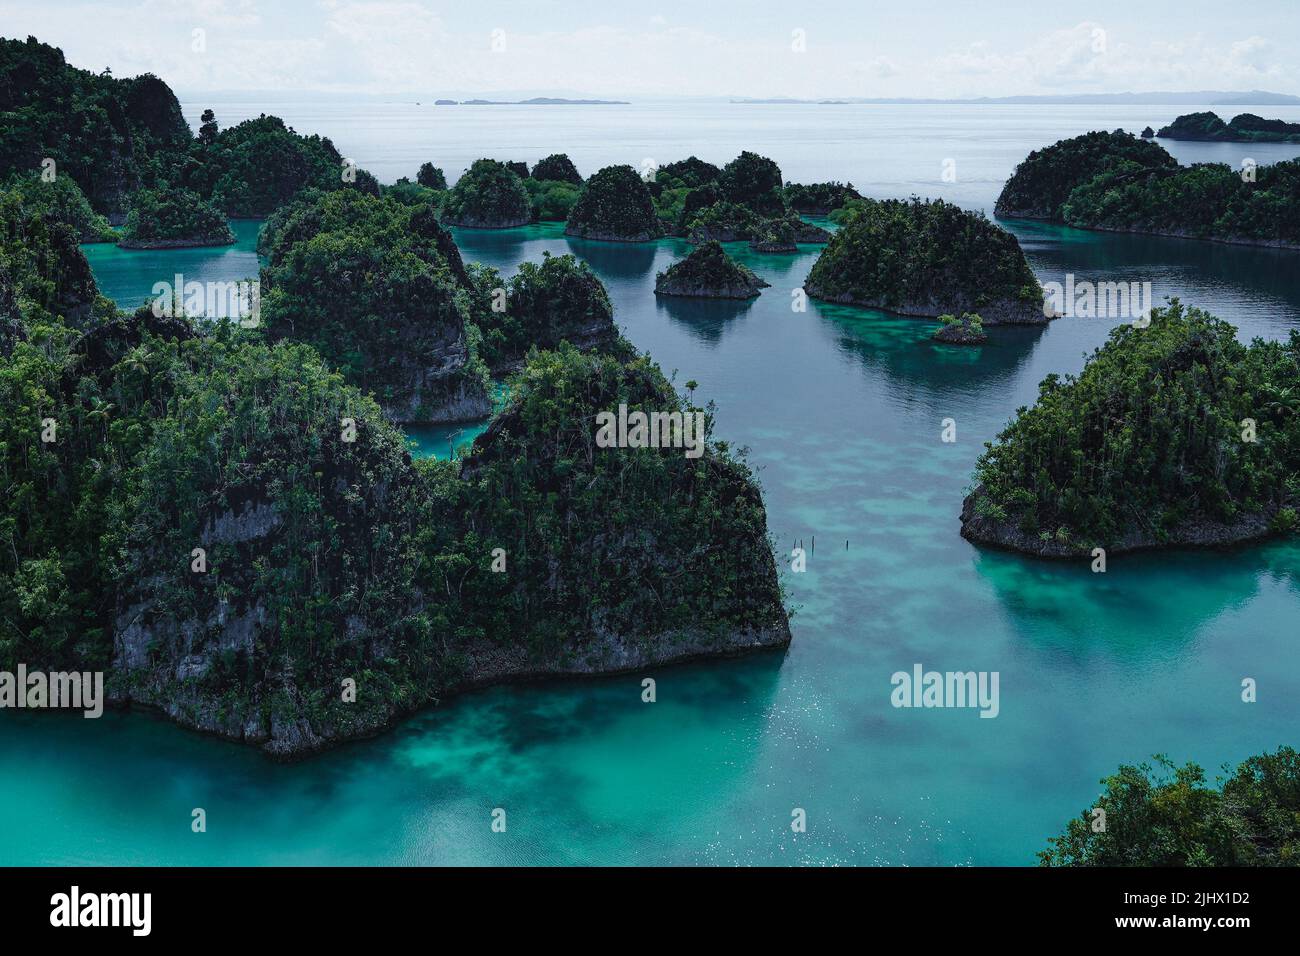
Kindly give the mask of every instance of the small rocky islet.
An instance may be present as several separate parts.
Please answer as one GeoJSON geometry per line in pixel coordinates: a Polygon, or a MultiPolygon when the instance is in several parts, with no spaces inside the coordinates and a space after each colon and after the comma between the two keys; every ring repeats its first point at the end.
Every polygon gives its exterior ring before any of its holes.
{"type": "Polygon", "coordinates": [[[1152,312],[1149,325],[1119,325],[1077,376],[1049,375],[1040,385],[1038,402],[1019,413],[978,461],[975,487],[962,505],[961,532],[968,540],[1041,557],[1092,560],[1100,548],[1108,555],[1166,547],[1227,546],[1300,530],[1300,498],[1295,477],[1300,471],[1300,405],[1294,384],[1300,380],[1300,333],[1292,332],[1289,342],[1238,342],[1233,326],[1176,300],[1152,312]]]}
{"type": "Polygon", "coordinates": [[[157,189],[143,189],[135,194],[118,244],[125,249],[169,249],[233,245],[235,237],[224,215],[213,205],[191,190],[170,186],[157,189]]]}
{"type": "Polygon", "coordinates": [[[803,287],[812,298],[917,317],[936,317],[946,314],[979,313],[985,325],[1018,324],[1044,324],[1050,319],[1043,304],[1043,292],[1014,236],[982,217],[941,200],[913,200],[853,200],[845,207],[840,226],[810,271],[803,287]]]}
{"type": "Polygon", "coordinates": [[[988,341],[988,335],[984,331],[981,316],[964,312],[960,317],[949,315],[940,316],[941,325],[932,336],[933,340],[944,344],[965,345],[981,345],[988,341]]]}
{"type": "Polygon", "coordinates": [[[702,244],[684,259],[675,263],[656,277],[655,295],[699,298],[748,299],[759,295],[761,289],[770,286],[751,270],[733,260],[715,239],[702,244]]]}

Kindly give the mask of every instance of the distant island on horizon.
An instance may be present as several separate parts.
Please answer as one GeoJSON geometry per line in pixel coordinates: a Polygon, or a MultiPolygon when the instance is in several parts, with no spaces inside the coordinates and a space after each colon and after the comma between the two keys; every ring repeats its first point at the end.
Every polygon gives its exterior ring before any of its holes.
{"type": "Polygon", "coordinates": [[[775,97],[767,98],[732,97],[729,102],[737,104],[884,105],[895,104],[961,104],[994,105],[1042,104],[1081,105],[1106,104],[1161,105],[1300,105],[1300,96],[1255,90],[1247,92],[1213,91],[1022,95],[1016,96],[964,98],[870,98],[866,97],[812,98],[775,97]]]}
{"type": "Polygon", "coordinates": [[[575,99],[552,97],[534,97],[529,99],[519,100],[503,100],[471,99],[458,101],[453,99],[435,99],[434,106],[467,105],[471,106],[484,105],[630,105],[629,101],[592,99],[575,99]]]}

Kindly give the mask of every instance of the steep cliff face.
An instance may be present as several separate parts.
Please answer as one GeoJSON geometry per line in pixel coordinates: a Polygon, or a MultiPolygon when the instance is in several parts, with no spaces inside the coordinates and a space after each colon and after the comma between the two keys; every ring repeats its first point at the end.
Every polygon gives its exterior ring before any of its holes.
{"type": "Polygon", "coordinates": [[[27,310],[25,321],[62,319],[72,327],[84,327],[98,310],[111,310],[111,305],[101,298],[91,269],[80,247],[80,234],[73,226],[61,220],[56,212],[43,212],[19,190],[0,191],[0,258],[7,259],[7,269],[17,303],[27,310]]]}
{"type": "Polygon", "coordinates": [[[297,756],[380,731],[405,714],[473,686],[567,674],[598,674],[787,645],[790,634],[758,489],[745,466],[702,442],[697,458],[679,448],[596,448],[593,413],[608,402],[689,413],[646,359],[581,354],[570,347],[533,357],[512,402],[462,464],[411,461],[398,434],[369,402],[324,369],[308,349],[284,343],[271,348],[220,332],[178,350],[184,367],[159,368],[168,413],[139,450],[137,468],[113,489],[106,551],[115,554],[111,689],[115,702],[155,707],[183,725],[258,746],[277,756],[297,756]]]}
{"type": "Polygon", "coordinates": [[[790,636],[760,492],[748,469],[698,436],[697,457],[688,457],[686,446],[663,441],[659,447],[603,447],[597,436],[598,414],[625,406],[631,411],[698,416],[706,430],[709,417],[676,396],[658,369],[645,357],[587,354],[568,348],[531,359],[509,406],[477,440],[462,468],[472,523],[507,556],[506,570],[481,582],[492,596],[474,603],[497,608],[499,619],[468,644],[466,682],[483,682],[515,676],[599,673],[788,644],[790,636]]]}
{"type": "Polygon", "coordinates": [[[310,349],[285,343],[277,346],[203,340],[191,354],[193,372],[180,374],[166,402],[169,412],[140,452],[139,467],[114,490],[110,511],[121,520],[113,541],[123,558],[116,570],[117,596],[113,622],[113,688],[116,700],[155,706],[185,725],[258,745],[274,753],[300,753],[375,730],[397,713],[423,703],[440,685],[438,655],[422,622],[414,539],[422,488],[400,435],[382,419],[374,405],[325,370],[310,349]],[[359,689],[354,702],[346,699],[347,679],[359,689]]]}

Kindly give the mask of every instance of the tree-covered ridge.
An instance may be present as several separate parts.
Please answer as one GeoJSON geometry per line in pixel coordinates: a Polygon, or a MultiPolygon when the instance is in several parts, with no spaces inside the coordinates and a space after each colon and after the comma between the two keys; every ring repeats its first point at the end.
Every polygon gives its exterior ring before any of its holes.
{"type": "Polygon", "coordinates": [[[0,668],[108,669],[111,699],[156,705],[176,721],[283,754],[297,754],[373,732],[458,688],[511,677],[602,672],[789,642],[760,498],[748,471],[718,443],[693,459],[674,449],[594,448],[595,416],[609,401],[657,411],[689,411],[654,366],[621,343],[598,359],[571,350],[534,354],[513,387],[514,402],[479,441],[462,479],[454,462],[411,462],[404,440],[375,405],[302,343],[262,341],[260,333],[220,321],[203,328],[144,309],[76,331],[57,320],[29,323],[29,337],[0,358],[0,469],[8,488],[0,507],[0,668]],[[47,419],[57,425],[57,440],[41,441],[47,419]],[[355,703],[340,693],[355,681],[355,703]]]}
{"type": "Polygon", "coordinates": [[[724,167],[716,183],[724,200],[749,209],[761,216],[780,216],[785,211],[785,202],[782,190],[782,175],[779,166],[772,160],[749,151],[743,152],[724,167]]]}
{"type": "Polygon", "coordinates": [[[419,185],[429,189],[443,191],[447,189],[447,183],[443,170],[435,166],[430,162],[424,162],[419,168],[416,181],[419,185]]]}
{"type": "Polygon", "coordinates": [[[0,560],[0,667],[11,670],[20,660],[36,666],[107,669],[112,653],[111,620],[115,599],[112,569],[119,556],[102,549],[110,524],[106,505],[150,427],[149,421],[168,384],[160,353],[138,348],[144,324],[187,327],[173,319],[157,320],[146,310],[134,323],[103,319],[84,336],[47,311],[26,310],[26,337],[7,355],[0,354],[0,396],[7,413],[0,417],[0,467],[9,493],[0,498],[0,536],[5,543],[0,560]],[[123,368],[115,367],[131,351],[123,368]]]}
{"type": "Polygon", "coordinates": [[[191,190],[232,218],[263,218],[307,188],[336,189],[351,185],[377,194],[379,185],[368,172],[345,169],[343,159],[328,138],[298,135],[279,118],[264,115],[221,131],[210,109],[204,113],[198,136],[192,137],[176,98],[165,82],[149,74],[119,81],[107,74],[97,75],[67,65],[60,50],[30,39],[0,41],[0,176],[52,173],[70,177],[82,189],[95,211],[122,221],[137,190],[175,187],[191,190]]]}
{"type": "Polygon", "coordinates": [[[232,245],[236,240],[223,214],[192,191],[174,186],[163,186],[156,189],[142,189],[133,195],[131,208],[122,231],[121,244],[124,248],[172,248],[192,246],[232,245]]]}
{"type": "Polygon", "coordinates": [[[470,282],[454,244],[429,207],[411,207],[349,189],[310,197],[288,212],[269,221],[260,244],[270,261],[262,276],[261,322],[270,336],[311,343],[352,384],[374,395],[389,416],[399,422],[459,421],[483,417],[490,411],[485,367],[474,353],[468,335],[470,282]]]}
{"type": "Polygon", "coordinates": [[[761,251],[794,252],[796,242],[824,242],[829,234],[799,218],[802,214],[823,215],[859,197],[851,185],[833,182],[804,185],[789,183],[782,186],[781,170],[774,161],[747,150],[721,169],[694,157],[660,167],[649,185],[657,216],[665,232],[696,242],[749,240],[761,251]]]}
{"type": "Polygon", "coordinates": [[[852,185],[835,181],[831,182],[808,184],[786,183],[784,190],[784,199],[791,209],[802,215],[826,215],[853,200],[863,198],[852,185]]]}
{"type": "Polygon", "coordinates": [[[348,186],[343,158],[328,138],[299,135],[278,117],[265,114],[220,131],[210,144],[201,137],[193,141],[188,158],[179,178],[181,184],[197,192],[233,218],[264,218],[306,189],[333,190],[348,186]]]}
{"type": "Polygon", "coordinates": [[[1226,122],[1213,111],[1179,115],[1171,124],[1160,129],[1156,136],[1176,140],[1227,142],[1300,142],[1300,124],[1286,122],[1279,119],[1269,120],[1252,113],[1242,113],[1226,122]]]}
{"type": "Polygon", "coordinates": [[[514,387],[514,402],[478,442],[461,478],[452,462],[411,462],[404,440],[375,406],[301,343],[270,344],[223,321],[203,330],[141,310],[82,335],[47,325],[0,364],[0,393],[15,414],[0,419],[0,463],[11,490],[0,503],[0,667],[106,668],[112,698],[155,705],[181,723],[292,755],[368,733],[461,687],[514,676],[605,672],[706,654],[785,644],[789,638],[760,498],[747,469],[718,445],[692,460],[675,449],[596,449],[594,416],[608,401],[656,411],[689,411],[652,365],[623,346],[615,356],[585,357],[569,348],[534,355],[514,387]],[[38,436],[43,415],[59,422],[60,440],[46,444],[38,436]],[[358,688],[354,704],[340,694],[349,679],[358,688]]]}
{"type": "Polygon", "coordinates": [[[523,186],[529,197],[532,219],[539,222],[565,222],[583,193],[583,186],[563,181],[533,177],[523,181],[523,186]]]}
{"type": "Polygon", "coordinates": [[[536,180],[562,182],[577,186],[582,186],[584,181],[571,159],[565,153],[556,153],[548,156],[539,161],[534,167],[531,173],[531,179],[536,180]]]}
{"type": "Polygon", "coordinates": [[[164,179],[183,158],[191,136],[175,97],[164,82],[148,74],[119,81],[106,73],[98,75],[70,66],[60,50],[29,37],[26,41],[0,39],[0,175],[41,173],[45,160],[54,160],[53,172],[73,178],[100,214],[125,214],[127,195],[142,186],[152,186],[164,179]]]}
{"type": "Polygon", "coordinates": [[[694,243],[705,243],[710,241],[729,242],[750,239],[760,234],[761,227],[769,221],[749,207],[726,200],[718,200],[705,206],[691,218],[687,238],[694,243]]]}
{"type": "Polygon", "coordinates": [[[23,206],[29,215],[47,216],[71,226],[85,243],[116,242],[118,238],[106,218],[95,211],[82,191],[69,175],[57,175],[52,179],[46,179],[36,172],[26,175],[14,174],[4,188],[19,195],[23,206]]]}
{"type": "Polygon", "coordinates": [[[494,374],[519,367],[531,349],[556,349],[564,340],[580,348],[602,348],[614,345],[617,335],[613,320],[613,307],[606,289],[588,265],[571,254],[556,256],[544,253],[542,263],[524,262],[510,279],[504,279],[494,267],[472,266],[477,294],[472,316],[481,334],[479,352],[494,374]]]}
{"type": "Polygon", "coordinates": [[[1156,765],[1123,766],[1101,781],[1106,788],[1093,805],[1069,822],[1062,835],[1049,839],[1050,848],[1038,854],[1042,866],[1163,867],[1224,866],[1300,866],[1300,756],[1292,747],[1281,747],[1275,752],[1254,756],[1242,762],[1216,789],[1206,785],[1205,770],[1191,762],[1180,768],[1165,757],[1156,756],[1156,765]]]}
{"type": "Polygon", "coordinates": [[[1014,236],[988,221],[982,214],[969,212],[942,200],[924,201],[914,198],[910,201],[856,199],[847,206],[847,214],[808,275],[803,287],[815,298],[888,310],[901,314],[934,316],[978,311],[986,324],[1045,322],[1042,291],[1014,236]]]}
{"type": "Polygon", "coordinates": [[[760,289],[769,285],[751,270],[733,260],[715,239],[702,244],[684,259],[674,263],[665,271],[656,276],[655,295],[745,299],[760,295],[760,289]]]}
{"type": "Polygon", "coordinates": [[[716,182],[723,170],[713,164],[692,156],[686,159],[667,164],[657,168],[656,181],[661,182],[670,187],[677,186],[696,188],[708,183],[716,182]]]}
{"type": "Polygon", "coordinates": [[[1181,236],[1234,242],[1289,246],[1300,246],[1300,161],[1290,160],[1241,171],[1224,164],[1198,164],[1186,167],[1151,169],[1121,164],[1077,186],[1061,206],[1061,219],[1077,227],[1181,236]]]}
{"type": "Polygon", "coordinates": [[[88,262],[79,247],[81,239],[78,229],[63,220],[61,207],[50,207],[39,192],[34,194],[26,188],[0,189],[0,264],[4,267],[18,312],[6,320],[7,338],[25,337],[21,329],[34,323],[59,321],[80,328],[114,311],[113,304],[100,295],[88,262]]]}
{"type": "MultiPolygon", "coordinates": [[[[512,401],[477,441],[461,472],[471,489],[473,528],[491,529],[491,540],[507,550],[513,563],[510,575],[477,576],[505,599],[473,601],[500,615],[490,632],[508,633],[515,644],[556,671],[593,672],[621,660],[623,666],[788,643],[789,637],[761,498],[751,473],[722,443],[709,442],[702,456],[688,459],[681,448],[604,448],[597,446],[596,414],[620,408],[670,414],[696,411],[677,394],[649,358],[582,352],[566,346],[535,356],[512,382],[512,401]]],[[[707,435],[713,416],[702,409],[707,435]]]]}
{"type": "Polygon", "coordinates": [[[434,209],[439,208],[446,193],[412,181],[406,177],[401,177],[394,184],[382,187],[381,195],[405,205],[412,206],[428,206],[434,209]]]}
{"type": "Polygon", "coordinates": [[[978,461],[975,488],[962,511],[964,537],[1048,556],[1084,555],[1097,545],[1111,551],[1179,544],[1224,544],[1297,528],[1300,481],[1300,333],[1293,332],[1287,344],[1258,340],[1242,346],[1230,324],[1173,300],[1167,308],[1153,310],[1149,327],[1118,326],[1077,377],[1050,375],[1041,383],[1037,404],[1019,413],[978,461]]]}
{"type": "Polygon", "coordinates": [[[1023,218],[1062,221],[1061,209],[1075,187],[1122,164],[1134,164],[1141,168],[1174,169],[1178,162],[1157,144],[1145,141],[1121,130],[1110,133],[1096,131],[1060,141],[1046,148],[1034,151],[1019,164],[999,195],[995,208],[995,215],[1004,218],[1023,218]]]}
{"type": "Polygon", "coordinates": [[[565,229],[565,234],[584,238],[623,241],[645,241],[657,238],[662,232],[650,193],[640,175],[629,165],[605,167],[588,180],[585,190],[570,212],[565,229]]]}
{"type": "Polygon", "coordinates": [[[533,218],[530,198],[518,174],[503,163],[489,159],[481,159],[474,162],[447,194],[442,209],[442,220],[449,224],[477,228],[507,228],[526,224],[533,218]]]}

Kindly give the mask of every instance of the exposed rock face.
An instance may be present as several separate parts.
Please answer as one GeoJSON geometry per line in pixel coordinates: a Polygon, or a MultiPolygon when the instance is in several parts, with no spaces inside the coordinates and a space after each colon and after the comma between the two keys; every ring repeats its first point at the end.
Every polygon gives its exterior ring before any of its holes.
{"type": "Polygon", "coordinates": [[[774,625],[755,629],[738,629],[721,634],[704,630],[683,630],[638,637],[607,629],[595,631],[567,653],[539,663],[521,646],[503,645],[489,641],[476,641],[465,648],[467,667],[464,678],[453,688],[458,692],[507,682],[573,676],[597,676],[618,674],[650,666],[743,655],[754,651],[783,649],[789,646],[792,637],[788,628],[774,625]]]}
{"type": "Polygon", "coordinates": [[[145,239],[123,240],[118,244],[121,248],[133,250],[158,250],[192,248],[217,247],[231,245],[236,241],[233,237],[229,239],[220,239],[200,237],[190,237],[186,238],[143,240],[145,239]]]}
{"type": "Polygon", "coordinates": [[[943,314],[964,311],[977,311],[984,320],[984,325],[1042,325],[1050,321],[1041,307],[1015,298],[979,302],[967,297],[932,297],[901,300],[882,295],[869,299],[859,298],[847,293],[825,294],[805,284],[805,289],[815,298],[835,303],[876,309],[907,317],[933,318],[943,314]]]}
{"type": "MultiPolygon", "coordinates": [[[[1108,555],[1163,548],[1180,548],[1227,547],[1264,539],[1277,534],[1272,521],[1278,509],[1272,506],[1267,512],[1243,515],[1229,523],[1202,518],[1186,522],[1158,536],[1149,531],[1132,529],[1120,538],[1103,545],[1108,555]]],[[[980,516],[978,506],[984,490],[977,486],[964,501],[961,516],[961,536],[972,542],[1043,558],[1062,559],[1077,559],[1089,557],[1094,546],[1025,532],[1013,521],[980,516]]]]}
{"type": "Polygon", "coordinates": [[[718,241],[708,241],[692,252],[686,259],[674,264],[667,271],[657,275],[655,295],[709,298],[746,299],[759,295],[761,289],[770,285],[750,270],[728,257],[718,241]]]}
{"type": "MultiPolygon", "coordinates": [[[[234,359],[241,367],[227,369],[232,412],[226,417],[176,416],[174,429],[154,440],[239,461],[236,469],[211,469],[192,454],[165,475],[146,470],[137,490],[116,492],[130,520],[113,621],[112,692],[117,703],[156,707],[184,726],[253,744],[275,755],[298,755],[375,731],[437,691],[440,667],[417,620],[424,602],[413,576],[413,538],[422,490],[399,435],[358,394],[327,378],[309,349],[285,344],[273,350],[254,345],[234,359]],[[359,686],[353,703],[344,698],[346,678],[359,686]],[[350,437],[340,426],[345,413],[356,425],[350,437]]],[[[181,378],[174,402],[181,408],[206,392],[204,382],[181,378]]]]}
{"type": "MultiPolygon", "coordinates": [[[[101,302],[93,273],[80,247],[80,236],[74,228],[49,213],[9,223],[0,223],[16,232],[18,240],[25,243],[33,255],[26,260],[27,269],[23,273],[9,276],[16,293],[20,289],[37,311],[60,317],[73,327],[83,327],[101,302]]],[[[23,267],[24,262],[14,261],[11,266],[23,267]]]]}
{"type": "Polygon", "coordinates": [[[380,405],[388,419],[400,424],[446,424],[481,421],[492,413],[492,402],[480,380],[448,371],[464,363],[464,342],[462,338],[459,343],[460,352],[450,348],[442,353],[447,359],[441,369],[410,362],[404,369],[405,380],[392,390],[392,395],[381,398],[380,405]]]}
{"type": "Polygon", "coordinates": [[[1155,137],[1155,132],[1151,126],[1146,126],[1141,133],[1141,139],[1151,139],[1155,137]]]}
{"type": "MultiPolygon", "coordinates": [[[[463,690],[503,681],[617,673],[638,667],[785,647],[791,638],[759,492],[746,467],[708,446],[697,460],[679,451],[608,449],[590,458],[579,450],[591,439],[592,410],[611,400],[669,409],[678,401],[657,369],[645,362],[565,351],[539,356],[512,404],[476,442],[457,479],[448,473],[427,484],[401,447],[402,439],[358,395],[326,377],[305,347],[245,345],[230,379],[230,406],[248,416],[180,416],[146,453],[201,448],[239,461],[239,468],[210,469],[198,454],[179,454],[174,467],[151,471],[116,505],[127,505],[127,543],[113,620],[112,701],[159,709],[179,724],[259,747],[277,757],[296,757],[381,731],[410,712],[463,690]],[[553,529],[511,550],[509,574],[486,572],[490,543],[519,541],[522,522],[553,529]],[[357,415],[353,442],[341,437],[338,415],[357,415]],[[271,430],[249,435],[248,421],[267,421],[271,430]],[[267,358],[284,349],[299,350],[276,364],[267,358]],[[207,565],[196,571],[193,548],[201,548],[207,565]],[[346,680],[355,680],[356,698],[346,700],[346,680]]],[[[213,398],[180,380],[179,408],[213,398]]]]}
{"type": "Polygon", "coordinates": [[[525,225],[531,221],[532,207],[518,172],[509,165],[488,159],[480,159],[457,181],[444,202],[442,216],[445,223],[464,227],[498,229],[525,225]]]}
{"type": "Polygon", "coordinates": [[[588,239],[635,242],[657,239],[662,233],[662,228],[656,215],[650,193],[642,179],[631,166],[612,166],[601,170],[591,177],[584,192],[571,211],[566,224],[565,234],[588,239]]]}

